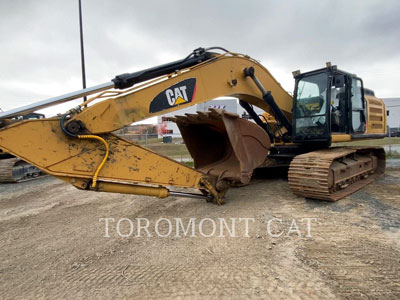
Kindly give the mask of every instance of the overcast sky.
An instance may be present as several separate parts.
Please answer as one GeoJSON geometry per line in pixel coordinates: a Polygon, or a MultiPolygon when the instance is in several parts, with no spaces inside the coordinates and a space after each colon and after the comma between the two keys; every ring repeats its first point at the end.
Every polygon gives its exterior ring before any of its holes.
{"type": "MultiPolygon", "coordinates": [[[[87,78],[89,86],[109,81],[117,74],[131,72],[185,57],[192,50],[200,46],[222,46],[232,51],[245,53],[261,61],[288,92],[293,90],[292,71],[299,69],[305,71],[323,67],[328,60],[340,68],[356,74],[363,78],[365,86],[373,89],[378,97],[400,97],[400,0],[362,1],[321,0],[309,1],[207,1],[156,1],[82,0],[87,78]]],[[[0,31],[1,37],[0,58],[0,108],[6,110],[47,98],[80,89],[82,85],[81,77],[78,8],[78,0],[15,0],[0,2],[0,31]]]]}

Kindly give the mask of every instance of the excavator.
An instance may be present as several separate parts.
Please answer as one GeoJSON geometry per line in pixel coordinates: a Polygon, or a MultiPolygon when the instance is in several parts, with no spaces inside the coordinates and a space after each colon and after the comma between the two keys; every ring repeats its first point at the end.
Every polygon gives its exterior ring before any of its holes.
{"type": "Polygon", "coordinates": [[[362,147],[334,146],[340,143],[365,139],[378,139],[386,136],[386,109],[383,101],[375,96],[373,91],[364,88],[362,79],[329,63],[323,68],[309,72],[293,72],[295,83],[293,96],[286,92],[265,67],[249,56],[228,51],[222,47],[197,48],[183,59],[137,72],[118,75],[109,82],[0,113],[0,150],[20,158],[45,172],[84,190],[152,196],[163,198],[168,196],[198,198],[223,204],[227,190],[231,187],[249,184],[255,169],[287,165],[289,185],[294,194],[308,198],[335,201],[352,193],[374,180],[385,168],[385,151],[379,147],[362,147]],[[194,161],[194,169],[111,133],[132,123],[211,100],[223,96],[235,97],[253,121],[241,118],[235,114],[217,109],[172,118],[179,128],[185,143],[194,161]],[[20,117],[34,111],[90,95],[94,95],[79,105],[56,117],[31,120],[20,117]],[[265,112],[259,115],[255,112],[254,105],[265,112]]]}

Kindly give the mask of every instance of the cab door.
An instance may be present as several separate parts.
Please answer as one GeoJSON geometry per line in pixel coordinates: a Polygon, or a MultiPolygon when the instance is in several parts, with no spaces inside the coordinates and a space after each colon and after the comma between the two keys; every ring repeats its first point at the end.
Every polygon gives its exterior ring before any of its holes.
{"type": "Polygon", "coordinates": [[[350,118],[351,122],[350,126],[351,130],[351,133],[361,133],[365,132],[366,127],[365,104],[364,96],[363,91],[363,83],[361,79],[356,77],[352,77],[351,80],[350,103],[349,107],[351,111],[350,112],[350,118]]]}
{"type": "Polygon", "coordinates": [[[333,134],[338,133],[342,134],[345,133],[349,133],[349,113],[348,115],[349,107],[349,88],[348,88],[350,80],[349,80],[347,75],[339,72],[335,72],[334,77],[331,88],[331,131],[333,134]]]}

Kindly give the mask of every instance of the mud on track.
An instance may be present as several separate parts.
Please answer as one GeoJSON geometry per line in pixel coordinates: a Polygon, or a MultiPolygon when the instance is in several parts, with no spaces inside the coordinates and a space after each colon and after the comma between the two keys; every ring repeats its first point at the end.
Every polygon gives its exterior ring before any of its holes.
{"type": "Polygon", "coordinates": [[[96,193],[80,191],[51,177],[15,184],[0,184],[0,294],[3,299],[69,298],[102,299],[130,298],[145,299],[171,298],[246,299],[268,298],[273,299],[400,299],[400,169],[388,169],[385,176],[364,189],[336,203],[319,202],[292,196],[285,179],[257,180],[249,186],[229,190],[227,205],[220,206],[193,199],[172,198],[164,199],[125,195],[96,193]],[[169,237],[147,236],[122,238],[117,235],[114,227],[110,227],[110,238],[104,238],[104,224],[98,220],[105,217],[122,218],[148,218],[153,225],[159,218],[210,218],[216,221],[220,218],[255,218],[249,225],[249,238],[243,235],[243,226],[238,227],[238,237],[169,237]],[[305,217],[316,218],[311,225],[311,237],[306,237],[305,224],[298,223],[301,237],[295,234],[286,235],[292,219],[300,220],[305,217]],[[284,233],[278,238],[269,237],[265,229],[272,217],[282,219],[282,225],[275,222],[274,233],[284,233]]]}

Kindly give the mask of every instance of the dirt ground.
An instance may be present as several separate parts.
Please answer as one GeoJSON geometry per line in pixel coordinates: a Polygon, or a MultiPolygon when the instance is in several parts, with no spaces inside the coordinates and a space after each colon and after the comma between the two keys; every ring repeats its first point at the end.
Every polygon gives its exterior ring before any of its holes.
{"type": "MultiPolygon", "coordinates": [[[[376,182],[339,202],[331,203],[303,199],[292,195],[284,178],[257,180],[248,186],[229,190],[226,205],[219,206],[196,199],[173,198],[159,199],[129,195],[109,194],[80,191],[52,177],[47,177],[18,184],[0,184],[0,299],[70,298],[99,299],[127,298],[132,299],[186,298],[219,299],[400,299],[400,168],[391,168],[376,182]],[[194,237],[172,234],[167,237],[155,235],[155,223],[161,218],[184,220],[210,218],[203,225],[204,232],[212,232],[212,220],[218,224],[219,218],[229,221],[233,218],[249,218],[247,238],[244,223],[236,223],[237,233],[235,237],[229,235],[204,237],[197,233],[194,237]],[[116,232],[116,222],[122,218],[149,218],[151,238],[147,235],[120,237],[116,232]],[[109,237],[105,237],[105,223],[99,218],[114,218],[115,222],[109,226],[109,237]],[[306,225],[304,218],[310,218],[310,229],[306,225]],[[268,223],[274,237],[268,233],[268,223]],[[293,227],[293,218],[299,228],[293,227]]],[[[120,231],[127,235],[129,231],[129,221],[121,221],[120,231]]],[[[168,231],[168,224],[164,219],[159,228],[165,236],[168,231]]]]}

